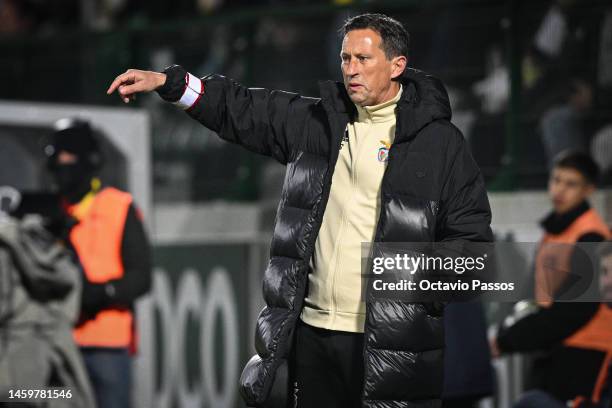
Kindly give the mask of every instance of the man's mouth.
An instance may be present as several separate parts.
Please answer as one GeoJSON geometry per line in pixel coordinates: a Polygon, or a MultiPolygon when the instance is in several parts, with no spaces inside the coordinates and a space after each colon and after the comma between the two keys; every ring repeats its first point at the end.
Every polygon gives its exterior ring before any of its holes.
{"type": "Polygon", "coordinates": [[[363,87],[363,85],[356,83],[349,83],[349,87],[351,90],[355,90],[361,87],[363,87]]]}

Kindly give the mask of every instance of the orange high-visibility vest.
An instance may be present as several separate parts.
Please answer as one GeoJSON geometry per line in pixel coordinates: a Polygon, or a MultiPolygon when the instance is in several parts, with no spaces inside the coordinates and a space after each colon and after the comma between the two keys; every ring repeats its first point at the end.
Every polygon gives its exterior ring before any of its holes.
{"type": "MultiPolygon", "coordinates": [[[[75,249],[82,265],[87,279],[91,282],[100,284],[123,277],[124,271],[121,254],[121,248],[126,218],[132,199],[131,195],[113,188],[106,188],[96,194],[81,221],[71,230],[70,237],[71,242],[75,249]]],[[[133,317],[131,311],[126,309],[107,309],[101,311],[93,318],[75,329],[73,333],[76,343],[81,346],[98,347],[127,347],[131,344],[132,336],[132,325],[133,317]]]]}
{"type": "Polygon", "coordinates": [[[606,380],[609,366],[612,359],[612,308],[602,303],[594,317],[584,326],[563,342],[564,346],[601,351],[606,354],[600,370],[590,398],[595,403],[599,402],[602,390],[606,380]]]}
{"type": "MultiPolygon", "coordinates": [[[[611,236],[610,229],[594,209],[589,209],[575,220],[568,228],[559,234],[546,233],[541,241],[536,260],[536,299],[543,307],[552,304],[554,294],[560,287],[569,273],[572,253],[574,248],[572,244],[576,243],[582,235],[589,233],[597,233],[609,240],[611,236]]],[[[582,402],[589,399],[594,402],[598,402],[607,376],[608,366],[612,358],[612,309],[602,303],[596,314],[579,330],[563,341],[564,346],[602,351],[606,354],[595,384],[592,395],[588,398],[581,396],[574,401],[574,406],[578,406],[582,402]]]]}
{"type": "Polygon", "coordinates": [[[540,243],[536,259],[535,278],[535,298],[539,305],[546,307],[551,305],[555,294],[567,277],[570,271],[571,258],[574,249],[574,245],[582,235],[589,233],[598,233],[608,240],[611,236],[609,228],[595,210],[591,208],[578,217],[568,228],[558,234],[546,233],[540,243]]]}

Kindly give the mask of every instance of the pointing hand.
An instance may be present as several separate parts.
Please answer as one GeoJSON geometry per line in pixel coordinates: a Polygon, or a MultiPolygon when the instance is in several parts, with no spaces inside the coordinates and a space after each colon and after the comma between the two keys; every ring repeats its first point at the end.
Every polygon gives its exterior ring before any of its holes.
{"type": "Polygon", "coordinates": [[[116,89],[124,102],[127,103],[134,98],[137,93],[154,91],[165,83],[166,79],[166,75],[158,72],[129,69],[124,73],[116,77],[107,90],[107,94],[112,94],[116,89]]]}

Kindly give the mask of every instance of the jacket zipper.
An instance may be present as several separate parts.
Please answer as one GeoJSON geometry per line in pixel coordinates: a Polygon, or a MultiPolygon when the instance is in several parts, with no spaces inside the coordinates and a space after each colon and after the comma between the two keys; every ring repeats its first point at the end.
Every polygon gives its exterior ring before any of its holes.
{"type": "MultiPolygon", "coordinates": [[[[316,234],[313,233],[308,244],[308,257],[305,261],[307,266],[310,262],[310,259],[313,255],[315,242],[319,234],[322,223],[323,216],[328,202],[331,189],[331,182],[337,161],[339,157],[340,148],[342,141],[342,137],[338,138],[337,144],[334,144],[334,133],[335,127],[331,120],[332,116],[338,116],[335,112],[331,110],[323,104],[323,106],[327,116],[330,133],[330,151],[332,158],[328,163],[328,167],[324,177],[324,187],[321,198],[320,207],[315,220],[315,228],[316,234]]],[[[303,304],[303,300],[300,308],[303,304]]]]}
{"type": "MultiPolygon", "coordinates": [[[[336,285],[337,277],[341,268],[341,262],[339,254],[339,243],[343,241],[340,238],[345,234],[347,219],[346,208],[343,208],[339,235],[336,239],[334,253],[335,257],[334,268],[332,272],[330,301],[331,305],[331,320],[330,324],[333,328],[334,323],[335,325],[337,310],[337,302],[336,285]]],[[[363,143],[367,138],[372,127],[370,127],[360,143],[356,143],[357,147],[354,161],[351,154],[350,166],[351,186],[351,198],[354,198],[357,182],[357,166],[363,151],[363,143]]],[[[350,138],[348,144],[345,148],[350,148],[350,138]]],[[[348,123],[345,132],[348,136],[348,123]]],[[[357,136],[355,131],[355,141],[357,136]]],[[[339,150],[338,160],[340,156],[340,152],[339,150]]]]}

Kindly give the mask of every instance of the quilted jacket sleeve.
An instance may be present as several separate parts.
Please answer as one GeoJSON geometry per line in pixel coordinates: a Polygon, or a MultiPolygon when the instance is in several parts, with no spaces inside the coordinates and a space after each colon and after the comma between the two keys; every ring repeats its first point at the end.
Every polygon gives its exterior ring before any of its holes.
{"type": "Polygon", "coordinates": [[[157,91],[161,97],[169,102],[177,102],[192,117],[227,141],[241,145],[250,150],[271,157],[284,164],[289,161],[295,148],[296,141],[304,128],[304,122],[311,106],[317,100],[310,98],[305,98],[293,93],[256,88],[246,88],[235,81],[220,75],[211,75],[198,79],[186,72],[184,68],[175,65],[165,70],[167,77],[166,84],[157,91]]]}
{"type": "Polygon", "coordinates": [[[442,197],[438,219],[437,236],[437,241],[464,240],[482,242],[491,242],[493,237],[490,227],[491,219],[491,212],[483,177],[469,150],[468,146],[460,132],[456,129],[448,154],[450,165],[442,192],[442,197]]]}

